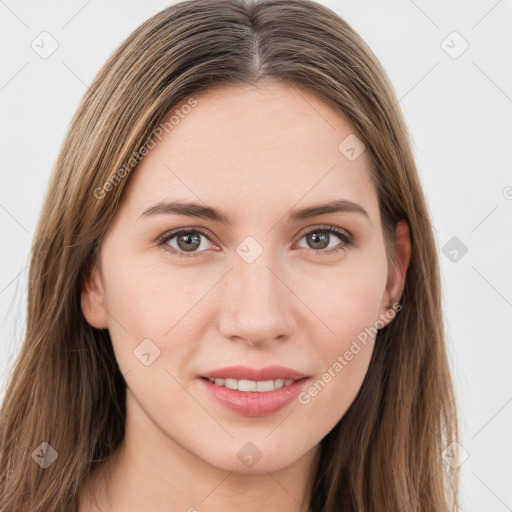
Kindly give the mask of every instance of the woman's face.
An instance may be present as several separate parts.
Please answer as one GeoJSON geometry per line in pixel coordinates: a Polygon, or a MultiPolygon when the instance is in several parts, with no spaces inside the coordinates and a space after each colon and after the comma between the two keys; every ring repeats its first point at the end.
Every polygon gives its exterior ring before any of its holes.
{"type": "MultiPolygon", "coordinates": [[[[369,175],[369,157],[353,129],[340,114],[307,92],[269,82],[265,87],[231,87],[211,89],[195,98],[191,108],[177,108],[179,114],[155,142],[132,175],[122,203],[102,243],[99,271],[94,270],[82,294],[82,312],[93,327],[109,329],[117,361],[127,383],[127,424],[136,425],[145,439],[156,439],[172,449],[182,450],[215,467],[238,472],[273,471],[288,466],[311,452],[347,411],[361,387],[372,353],[376,328],[391,322],[390,306],[401,293],[404,275],[388,268],[376,191],[369,175]],[[330,203],[338,202],[339,209],[322,210],[330,203]]],[[[399,247],[408,263],[407,240],[399,247]]]]}

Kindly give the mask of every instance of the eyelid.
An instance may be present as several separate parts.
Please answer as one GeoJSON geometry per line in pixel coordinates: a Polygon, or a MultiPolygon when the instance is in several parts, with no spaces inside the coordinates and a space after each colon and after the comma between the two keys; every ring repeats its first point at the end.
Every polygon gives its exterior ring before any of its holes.
{"type": "Polygon", "coordinates": [[[322,225],[309,226],[303,230],[305,231],[300,231],[294,236],[299,236],[301,238],[307,234],[313,231],[320,231],[324,230],[337,232],[338,236],[342,235],[348,239],[351,243],[353,241],[354,237],[351,232],[345,229],[333,225],[326,224],[322,225]]]}

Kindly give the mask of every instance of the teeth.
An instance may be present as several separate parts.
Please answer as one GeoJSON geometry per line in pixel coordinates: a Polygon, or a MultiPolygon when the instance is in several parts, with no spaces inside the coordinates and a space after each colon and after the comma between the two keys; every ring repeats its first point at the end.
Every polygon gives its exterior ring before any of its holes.
{"type": "Polygon", "coordinates": [[[230,389],[248,392],[265,392],[291,385],[295,381],[292,379],[286,379],[288,380],[281,379],[262,381],[254,381],[241,379],[241,380],[230,378],[222,379],[224,378],[209,378],[208,380],[216,385],[224,386],[230,389]]]}

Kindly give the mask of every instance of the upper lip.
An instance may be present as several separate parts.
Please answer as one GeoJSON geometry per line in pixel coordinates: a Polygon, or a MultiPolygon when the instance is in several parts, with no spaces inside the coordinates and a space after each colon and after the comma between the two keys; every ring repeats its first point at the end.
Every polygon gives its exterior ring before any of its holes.
{"type": "Polygon", "coordinates": [[[261,381],[281,379],[287,380],[291,379],[296,380],[306,377],[302,372],[282,366],[274,365],[258,369],[245,366],[233,366],[221,368],[205,373],[200,376],[207,378],[231,378],[239,380],[244,380],[261,381]]]}

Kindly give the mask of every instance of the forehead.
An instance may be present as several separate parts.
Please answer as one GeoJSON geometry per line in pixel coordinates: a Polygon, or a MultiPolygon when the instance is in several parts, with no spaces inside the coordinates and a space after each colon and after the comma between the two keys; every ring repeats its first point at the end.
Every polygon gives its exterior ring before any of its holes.
{"type": "Polygon", "coordinates": [[[320,99],[307,91],[282,84],[268,82],[257,86],[227,86],[210,89],[194,97],[193,107],[182,109],[186,101],[175,107],[169,117],[171,129],[162,132],[161,140],[152,137],[156,144],[141,161],[130,180],[126,194],[127,202],[139,211],[161,199],[178,198],[196,199],[228,211],[227,205],[249,212],[273,205],[282,205],[281,210],[300,202],[309,203],[340,198],[364,204],[365,210],[375,210],[377,198],[370,174],[370,162],[366,150],[354,160],[350,160],[340,149],[347,137],[360,137],[342,115],[320,99]]]}

